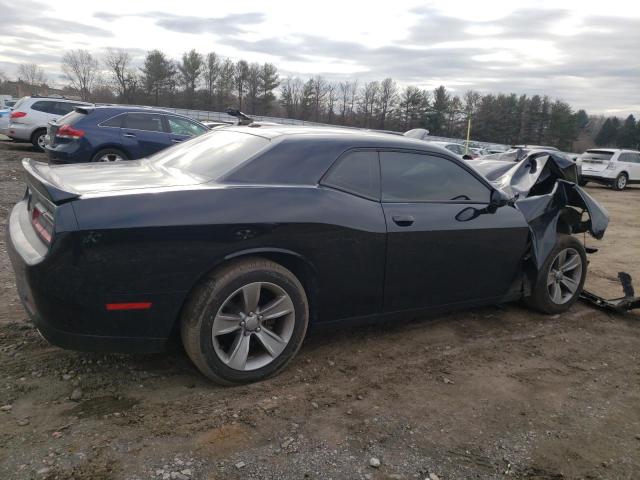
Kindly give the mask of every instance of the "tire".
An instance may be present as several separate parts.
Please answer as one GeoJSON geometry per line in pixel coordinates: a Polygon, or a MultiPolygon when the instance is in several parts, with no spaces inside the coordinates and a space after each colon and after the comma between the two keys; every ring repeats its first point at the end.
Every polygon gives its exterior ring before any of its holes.
{"type": "Polygon", "coordinates": [[[574,237],[559,233],[556,244],[540,271],[530,296],[524,299],[528,306],[547,314],[558,314],[567,311],[578,299],[583,288],[586,276],[587,266],[586,252],[582,244],[574,237]],[[558,272],[558,266],[562,261],[561,253],[567,252],[565,266],[571,261],[580,261],[574,269],[566,269],[562,272],[558,272]],[[553,283],[549,281],[555,276],[553,283]],[[573,293],[570,288],[576,288],[573,293]],[[558,297],[557,291],[561,292],[558,297]]]}
{"type": "Polygon", "coordinates": [[[44,147],[45,145],[44,140],[47,133],[47,129],[36,129],[31,136],[30,140],[32,144],[37,150],[42,152],[46,149],[44,147]]]}
{"type": "Polygon", "coordinates": [[[296,354],[301,346],[307,330],[309,315],[308,301],[303,287],[295,275],[277,263],[262,258],[250,258],[237,261],[213,273],[194,290],[187,301],[180,318],[181,337],[186,352],[195,365],[207,378],[224,385],[235,385],[261,381],[281,371],[296,354]],[[279,301],[278,308],[271,309],[264,308],[274,304],[279,301]],[[269,343],[271,350],[265,346],[269,343]]]}
{"type": "Polygon", "coordinates": [[[120,161],[129,160],[126,154],[120,150],[113,148],[107,148],[99,151],[92,157],[91,162],[103,162],[120,161]]]}
{"type": "Polygon", "coordinates": [[[612,185],[612,188],[617,191],[620,191],[626,188],[628,181],[628,177],[626,173],[622,172],[616,177],[612,185]]]}

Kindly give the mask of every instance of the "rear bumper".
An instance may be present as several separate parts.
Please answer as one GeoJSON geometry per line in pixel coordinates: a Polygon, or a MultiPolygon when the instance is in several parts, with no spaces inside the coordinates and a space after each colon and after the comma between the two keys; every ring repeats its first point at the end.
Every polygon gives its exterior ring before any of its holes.
{"type": "MultiPolygon", "coordinates": [[[[78,280],[68,273],[74,269],[72,260],[64,255],[57,255],[56,261],[51,261],[48,254],[35,244],[30,232],[24,225],[23,217],[26,210],[26,201],[22,201],[15,206],[10,215],[9,223],[6,228],[6,242],[8,254],[15,273],[18,295],[30,319],[44,337],[51,343],[60,347],[74,350],[131,353],[161,352],[166,346],[170,331],[162,317],[163,311],[176,312],[169,307],[175,303],[175,299],[166,295],[148,297],[158,307],[156,311],[142,312],[107,312],[103,305],[105,301],[119,300],[118,296],[89,295],[78,291],[78,280]],[[153,321],[155,316],[159,317],[157,323],[153,321]]],[[[121,301],[129,301],[124,295],[121,301]]]]}
{"type": "Polygon", "coordinates": [[[601,184],[606,185],[612,185],[616,178],[610,178],[587,173],[580,176],[580,180],[587,182],[592,182],[601,184]]]}
{"type": "Polygon", "coordinates": [[[30,141],[32,133],[37,129],[31,125],[20,124],[16,123],[9,123],[6,135],[15,140],[24,141],[30,141]]]}
{"type": "Polygon", "coordinates": [[[91,151],[85,148],[78,142],[71,143],[66,143],[54,145],[53,146],[48,144],[45,147],[45,151],[50,164],[59,164],[82,163],[91,161],[91,151]]]}

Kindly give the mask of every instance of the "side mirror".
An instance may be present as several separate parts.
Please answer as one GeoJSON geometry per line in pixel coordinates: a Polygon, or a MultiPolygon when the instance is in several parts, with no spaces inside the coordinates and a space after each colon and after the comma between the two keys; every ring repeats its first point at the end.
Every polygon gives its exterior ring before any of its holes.
{"type": "Polygon", "coordinates": [[[496,209],[508,205],[512,203],[512,199],[508,195],[502,191],[495,188],[491,193],[489,206],[494,209],[496,209]]]}
{"type": "Polygon", "coordinates": [[[472,156],[468,154],[464,154],[462,157],[462,159],[467,160],[472,160],[473,158],[472,156]]]}

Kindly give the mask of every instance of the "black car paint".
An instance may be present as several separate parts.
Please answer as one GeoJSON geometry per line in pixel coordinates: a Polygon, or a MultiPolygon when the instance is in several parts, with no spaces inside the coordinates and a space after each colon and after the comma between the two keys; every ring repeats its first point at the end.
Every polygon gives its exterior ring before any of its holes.
{"type": "MultiPolygon", "coordinates": [[[[215,182],[200,183],[183,175],[180,181],[144,160],[119,164],[75,165],[52,168],[26,161],[32,195],[58,198],[55,213],[55,242],[42,258],[32,264],[24,261],[24,245],[9,232],[8,249],[15,270],[20,296],[39,328],[52,343],[75,349],[122,351],[154,351],[161,348],[174,329],[183,304],[190,291],[215,268],[235,257],[258,255],[278,261],[298,275],[309,296],[312,324],[374,317],[401,312],[408,314],[517,299],[527,292],[524,264],[531,253],[530,226],[514,204],[498,208],[461,201],[409,204],[383,204],[324,186],[320,180],[342,154],[354,148],[420,151],[452,160],[491,188],[489,181],[441,148],[398,136],[320,129],[262,128],[259,133],[272,141],[272,147],[215,182]],[[152,308],[145,310],[106,311],[108,302],[152,302],[152,308]],[[416,221],[408,227],[397,226],[391,219],[396,214],[411,214],[416,221]],[[470,209],[478,213],[468,218],[460,213],[470,209]]],[[[23,227],[27,199],[15,206],[10,222],[20,216],[23,227]]],[[[238,130],[256,134],[249,126],[238,130]]]]}

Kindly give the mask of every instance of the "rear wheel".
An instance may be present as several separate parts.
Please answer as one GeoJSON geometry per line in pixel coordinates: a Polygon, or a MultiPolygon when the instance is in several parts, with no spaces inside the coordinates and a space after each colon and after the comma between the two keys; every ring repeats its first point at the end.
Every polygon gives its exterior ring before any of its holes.
{"type": "Polygon", "coordinates": [[[613,189],[619,191],[623,190],[627,186],[628,178],[626,174],[627,173],[621,172],[616,178],[612,186],[613,189]]]}
{"type": "Polygon", "coordinates": [[[187,354],[202,373],[210,379],[223,384],[242,384],[262,380],[281,371],[295,355],[301,346],[307,329],[308,319],[308,305],[305,292],[299,281],[291,272],[280,265],[264,259],[254,258],[236,262],[216,272],[192,293],[181,316],[181,336],[187,354]]]}
{"type": "Polygon", "coordinates": [[[127,155],[123,152],[117,149],[109,148],[98,151],[93,157],[91,161],[94,162],[109,162],[129,160],[128,159],[127,155]]]}
{"type": "Polygon", "coordinates": [[[583,288],[586,275],[587,266],[586,253],[582,244],[575,238],[568,235],[559,234],[554,248],[539,273],[537,281],[530,295],[524,301],[530,306],[545,313],[554,314],[565,312],[576,302],[583,288]]]}
{"type": "Polygon", "coordinates": [[[31,142],[35,148],[41,151],[45,151],[45,141],[47,130],[45,129],[38,129],[32,134],[31,138],[31,142]]]}

